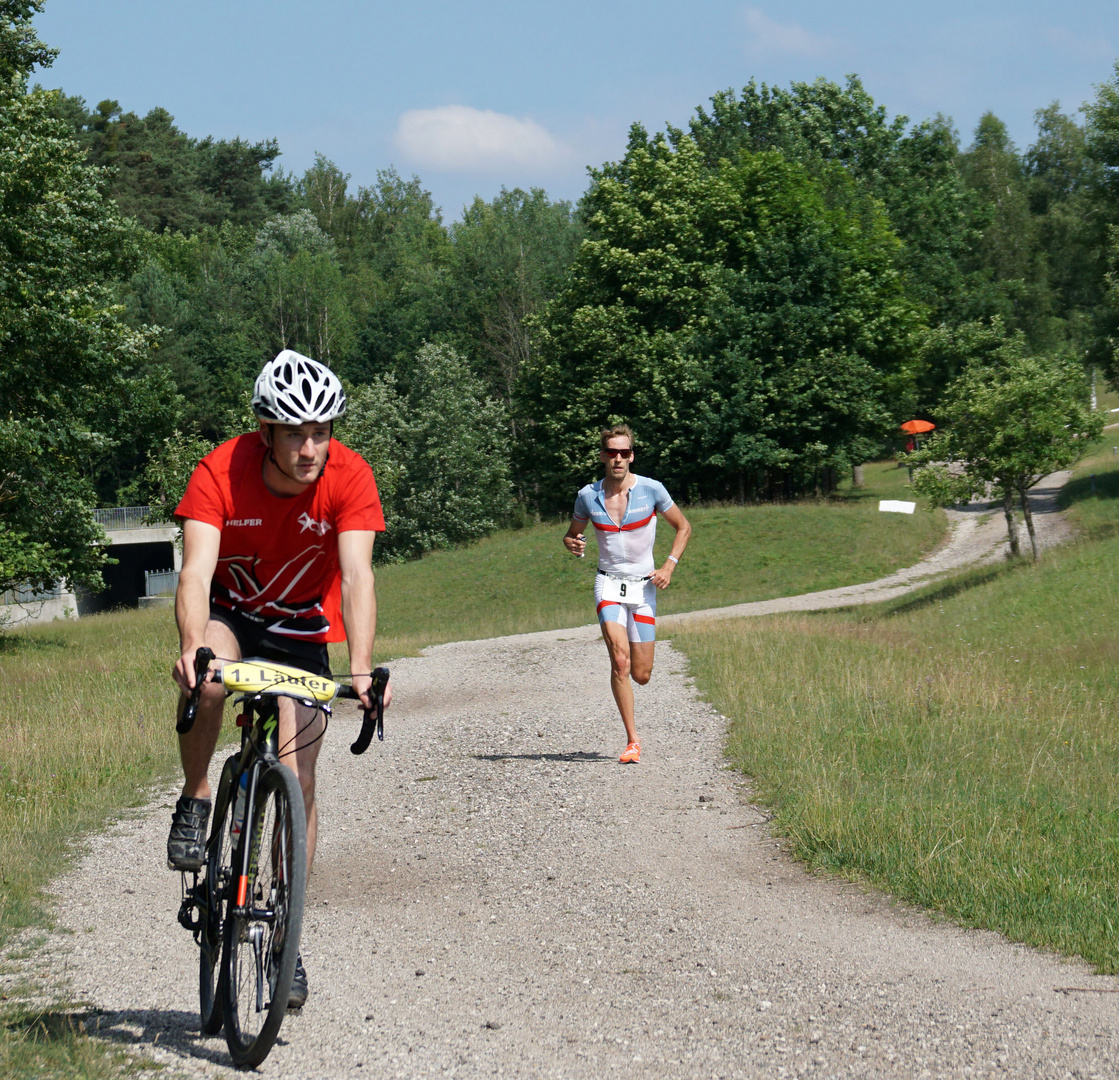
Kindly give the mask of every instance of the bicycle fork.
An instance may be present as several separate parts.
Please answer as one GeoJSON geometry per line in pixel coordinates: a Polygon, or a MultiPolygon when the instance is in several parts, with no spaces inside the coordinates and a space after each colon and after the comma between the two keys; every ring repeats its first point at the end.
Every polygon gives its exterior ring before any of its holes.
{"type": "Polygon", "coordinates": [[[264,928],[258,923],[249,928],[247,937],[252,946],[253,950],[255,972],[256,1012],[262,1012],[265,1006],[264,988],[265,984],[264,975],[264,928]]]}

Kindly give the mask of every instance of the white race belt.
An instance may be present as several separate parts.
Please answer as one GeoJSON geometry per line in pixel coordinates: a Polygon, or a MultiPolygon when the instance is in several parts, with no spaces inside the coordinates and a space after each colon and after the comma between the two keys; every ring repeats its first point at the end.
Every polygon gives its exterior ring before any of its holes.
{"type": "Polygon", "coordinates": [[[602,599],[609,602],[636,604],[644,602],[644,594],[647,578],[638,576],[627,576],[604,574],[604,581],[602,591],[602,599]]]}

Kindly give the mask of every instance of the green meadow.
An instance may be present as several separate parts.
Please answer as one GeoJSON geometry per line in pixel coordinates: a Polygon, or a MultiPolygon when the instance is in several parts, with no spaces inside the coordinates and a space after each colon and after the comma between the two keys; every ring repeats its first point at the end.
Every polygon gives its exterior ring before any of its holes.
{"type": "Polygon", "coordinates": [[[997,930],[1016,940],[1086,958],[1102,972],[1119,973],[1119,790],[1114,781],[1119,735],[1114,716],[1119,680],[1119,458],[1108,445],[1082,465],[1063,497],[1080,534],[1078,542],[1049,552],[1037,567],[1025,562],[974,570],[881,606],[806,616],[716,622],[675,634],[703,693],[731,720],[727,755],[752,780],[754,798],[774,812],[773,826],[810,868],[867,882],[967,925],[997,930]]]}
{"type": "MultiPolygon", "coordinates": [[[[866,487],[856,492],[847,485],[834,499],[774,505],[686,508],[694,533],[671,587],[658,597],[658,615],[798,594],[874,579],[913,564],[945,538],[945,515],[921,510],[911,516],[878,512],[878,499],[906,498],[907,473],[889,461],[866,466],[866,487]]],[[[594,622],[592,591],[596,564],[594,539],[588,537],[588,557],[574,560],[559,542],[568,520],[498,533],[468,548],[434,553],[414,562],[377,568],[380,648],[390,654],[411,651],[433,643],[569,627],[594,622]]],[[[673,530],[662,524],[658,531],[657,560],[662,561],[670,548],[673,530]]]]}

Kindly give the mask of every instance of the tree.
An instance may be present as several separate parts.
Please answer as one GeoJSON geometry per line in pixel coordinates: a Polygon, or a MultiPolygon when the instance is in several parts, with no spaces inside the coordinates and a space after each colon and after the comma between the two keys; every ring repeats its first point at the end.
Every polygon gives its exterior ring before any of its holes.
{"type": "Polygon", "coordinates": [[[359,218],[345,268],[352,273],[357,265],[366,267],[366,276],[359,282],[366,292],[354,300],[367,312],[355,360],[341,369],[354,380],[363,381],[375,374],[394,372],[407,384],[413,360],[424,343],[444,339],[453,333],[455,322],[447,284],[448,271],[453,255],[450,239],[441,221],[441,212],[416,176],[406,181],[392,169],[379,171],[373,188],[360,188],[357,198],[359,218]]]}
{"type": "MultiPolygon", "coordinates": [[[[257,257],[257,230],[226,224],[219,230],[206,228],[188,237],[178,233],[148,234],[143,245],[147,258],[128,283],[125,298],[133,325],[153,324],[161,328],[154,360],[174,382],[183,398],[179,430],[196,431],[214,443],[239,432],[244,389],[251,386],[264,361],[279,351],[265,324],[267,284],[257,257]]],[[[157,446],[162,439],[155,439],[148,445],[157,446]]]]}
{"type": "Polygon", "coordinates": [[[296,193],[303,205],[313,213],[321,230],[333,239],[338,246],[347,248],[352,245],[354,229],[360,218],[361,201],[347,197],[350,174],[343,174],[339,168],[322,154],[316,153],[314,164],[295,185],[296,193]]]}
{"type": "Polygon", "coordinates": [[[540,317],[540,353],[527,365],[522,382],[522,416],[535,418],[531,436],[543,503],[567,490],[592,466],[597,426],[621,417],[633,423],[647,467],[687,497],[790,496],[828,483],[823,471],[856,465],[883,435],[892,412],[912,405],[912,340],[920,312],[906,297],[894,260],[899,245],[880,211],[855,214],[832,204],[827,191],[852,183],[836,164],[828,167],[827,185],[777,152],[742,152],[710,169],[694,139],[649,138],[635,126],[625,159],[596,171],[584,207],[589,233],[573,264],[566,286],[540,317]]]}
{"type": "Polygon", "coordinates": [[[688,128],[710,164],[735,157],[741,149],[756,151],[776,150],[810,168],[828,162],[840,163],[874,189],[884,187],[892,171],[891,162],[904,135],[907,118],[900,115],[890,122],[885,108],[875,103],[854,74],[843,87],[821,77],[812,83],[793,82],[788,90],[750,81],[738,96],[732,89],[719,92],[711,100],[711,113],[699,107],[688,128]]]}
{"type": "Polygon", "coordinates": [[[1119,270],[1119,126],[1119,62],[1117,60],[1112,78],[1097,87],[1097,98],[1083,107],[1086,117],[1086,148],[1088,155],[1097,167],[1091,203],[1105,273],[1110,271],[1109,284],[1103,283],[1109,301],[1096,308],[1090,358],[1104,367],[1113,386],[1119,385],[1119,300],[1115,288],[1116,274],[1119,270]]]}
{"type": "Polygon", "coordinates": [[[1106,285],[1105,302],[1102,306],[1101,322],[1113,331],[1107,336],[1106,341],[1109,351],[1107,358],[1106,369],[1113,385],[1119,384],[1119,227],[1113,227],[1110,231],[1110,244],[1108,252],[1109,271],[1106,276],[1106,285]]]}
{"type": "Polygon", "coordinates": [[[271,354],[288,347],[312,356],[330,366],[336,366],[350,357],[356,344],[348,298],[333,242],[319,227],[311,211],[304,209],[293,214],[276,216],[264,224],[257,234],[256,255],[260,281],[260,303],[267,340],[265,351],[271,354]]]}
{"type": "Polygon", "coordinates": [[[1048,304],[1052,313],[1047,327],[1034,321],[1030,342],[1037,351],[1069,350],[1078,357],[1090,356],[1093,349],[1093,324],[1099,309],[1105,266],[1104,231],[1095,201],[1100,185],[1100,167],[1088,153],[1085,129],[1070,116],[1063,114],[1057,101],[1034,113],[1039,135],[1024,157],[1027,196],[1034,219],[1037,242],[1049,293],[1048,304]]]}
{"type": "Polygon", "coordinates": [[[148,439],[169,432],[178,403],[172,387],[150,360],[152,334],[128,326],[113,294],[113,284],[136,264],[138,251],[134,229],[103,194],[101,173],[89,167],[66,125],[54,118],[55,94],[25,88],[30,64],[48,62],[51,53],[35,39],[27,20],[41,5],[0,0],[0,61],[8,73],[0,83],[0,264],[5,270],[0,296],[0,410],[6,448],[0,505],[0,533],[7,533],[4,565],[44,586],[61,577],[95,588],[104,557],[90,510],[97,500],[96,481],[112,469],[110,452],[132,453],[136,432],[148,439]],[[11,557],[12,537],[28,537],[23,560],[11,557]]]}
{"type": "Polygon", "coordinates": [[[32,21],[34,15],[43,10],[43,0],[0,0],[0,83],[24,87],[29,73],[36,67],[49,68],[58,51],[48,47],[38,39],[32,21]]]}
{"type": "Polygon", "coordinates": [[[916,125],[898,143],[887,173],[887,182],[878,190],[892,227],[904,244],[898,262],[910,295],[928,309],[930,325],[955,324],[966,318],[969,305],[968,295],[974,284],[965,267],[966,259],[980,237],[974,197],[963,182],[958,168],[959,144],[957,133],[948,118],[940,115],[916,125]]]}
{"type": "Polygon", "coordinates": [[[1083,107],[1087,120],[1086,146],[1089,156],[1103,168],[1099,179],[1102,188],[1110,197],[1112,212],[1119,210],[1119,61],[1116,61],[1112,77],[1096,87],[1097,93],[1096,99],[1083,107]]]}
{"type": "Polygon", "coordinates": [[[399,531],[400,501],[399,492],[409,464],[404,448],[405,433],[408,427],[406,402],[400,394],[394,376],[378,375],[366,383],[355,385],[346,384],[347,413],[336,425],[336,436],[351,448],[360,453],[373,470],[386,522],[386,532],[375,545],[375,560],[392,560],[401,558],[408,548],[396,545],[399,531]]]}
{"type": "Polygon", "coordinates": [[[349,400],[343,438],[373,465],[386,515],[386,536],[377,544],[381,557],[402,558],[475,540],[496,528],[507,516],[511,508],[510,447],[505,411],[499,403],[486,397],[484,384],[471,372],[465,360],[447,345],[424,345],[416,355],[408,394],[400,396],[391,377],[382,377],[355,389],[349,400]]]}
{"type": "Polygon", "coordinates": [[[218,228],[224,223],[257,227],[269,216],[291,210],[294,197],[293,180],[274,167],[280,151],[275,139],[253,143],[237,138],[231,140],[195,139],[178,128],[170,111],[157,106],[142,117],[131,111],[125,112],[117,100],[104,100],[91,112],[83,99],[59,93],[53,107],[54,114],[67,122],[86,152],[88,163],[107,169],[111,194],[121,210],[151,231],[193,233],[207,226],[218,228]]]}
{"type": "Polygon", "coordinates": [[[1048,326],[1054,316],[1053,299],[1046,280],[1046,264],[1039,245],[1037,217],[1031,212],[1025,166],[1002,121],[991,113],[984,114],[977,125],[972,145],[960,158],[960,172],[977,201],[978,238],[964,263],[975,279],[966,309],[970,318],[999,318],[1012,329],[1023,329],[1035,349],[1050,345],[1048,326]]]}
{"type": "Polygon", "coordinates": [[[144,502],[150,507],[149,520],[173,522],[175,510],[184,495],[191,475],[201,459],[215,448],[215,444],[195,434],[176,431],[149,452],[142,480],[144,502]]]}
{"type": "Polygon", "coordinates": [[[474,357],[476,367],[512,414],[521,366],[531,357],[534,346],[531,318],[556,294],[582,240],[583,232],[568,202],[551,202],[541,188],[504,190],[488,204],[478,196],[450,231],[454,247],[452,267],[459,340],[474,357]]]}
{"type": "Polygon", "coordinates": [[[970,187],[979,192],[983,201],[989,208],[989,219],[975,254],[982,266],[990,271],[996,280],[1019,279],[1025,281],[1031,274],[1034,249],[1029,208],[1021,160],[1003,122],[989,112],[980,117],[971,146],[961,159],[961,169],[970,187]]]}
{"type": "Polygon", "coordinates": [[[911,294],[929,309],[934,322],[957,320],[966,284],[960,265],[974,238],[971,201],[957,169],[958,142],[950,121],[940,116],[916,125],[906,134],[907,117],[888,115],[852,74],[843,87],[822,77],[811,83],[793,82],[787,90],[750,81],[739,94],[727,89],[712,97],[710,111],[699,108],[688,126],[710,168],[717,168],[720,160],[733,160],[739,152],[776,150],[805,167],[824,186],[829,198],[856,215],[876,205],[884,209],[894,232],[903,242],[896,259],[911,294]],[[854,184],[831,186],[826,182],[837,166],[854,184]]]}
{"type": "Polygon", "coordinates": [[[82,470],[83,456],[99,453],[104,444],[92,433],[57,430],[34,419],[0,418],[0,459],[3,463],[0,479],[0,593],[25,586],[42,592],[63,579],[95,590],[101,585],[100,569],[106,561],[102,531],[92,516],[92,486],[82,470]]]}
{"type": "MultiPolygon", "coordinates": [[[[1039,557],[1028,492],[1044,475],[1075,464],[1102,430],[1103,416],[1090,410],[1083,369],[1073,361],[1028,355],[1022,334],[1006,338],[994,352],[973,358],[945,394],[942,410],[945,427],[928,440],[921,451],[906,456],[906,462],[916,466],[913,488],[933,505],[949,505],[993,495],[1003,506],[1012,554],[1019,550],[1012,503],[1017,499],[1026,523],[1034,561],[1039,557]]],[[[995,336],[1002,332],[997,322],[991,329],[995,336]]]]}

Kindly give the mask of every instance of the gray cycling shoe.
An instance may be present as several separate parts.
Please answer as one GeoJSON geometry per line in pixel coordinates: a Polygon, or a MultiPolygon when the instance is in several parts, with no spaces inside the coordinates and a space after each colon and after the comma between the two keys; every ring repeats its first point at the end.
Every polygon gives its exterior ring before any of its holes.
{"type": "Polygon", "coordinates": [[[170,869],[189,872],[200,870],[205,860],[205,847],[206,831],[211,809],[211,800],[180,796],[176,804],[167,844],[168,864],[170,869]]]}
{"type": "Polygon", "coordinates": [[[308,988],[307,977],[300,954],[298,955],[295,971],[290,990],[288,1004],[288,1009],[300,1009],[305,1003],[308,996],[308,988]]]}

